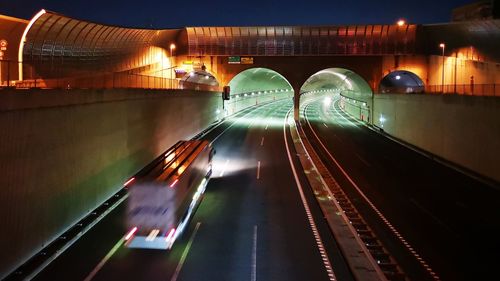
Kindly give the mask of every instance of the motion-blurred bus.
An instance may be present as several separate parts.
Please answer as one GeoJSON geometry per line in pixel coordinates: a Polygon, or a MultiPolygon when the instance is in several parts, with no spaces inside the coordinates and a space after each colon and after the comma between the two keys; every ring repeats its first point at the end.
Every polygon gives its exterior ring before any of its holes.
{"type": "Polygon", "coordinates": [[[126,223],[129,230],[125,237],[127,247],[134,248],[170,249],[175,241],[182,233],[201,200],[212,171],[212,159],[215,152],[208,141],[192,140],[194,141],[180,141],[172,147],[163,155],[148,165],[129,181],[128,190],[129,194],[126,223]]]}

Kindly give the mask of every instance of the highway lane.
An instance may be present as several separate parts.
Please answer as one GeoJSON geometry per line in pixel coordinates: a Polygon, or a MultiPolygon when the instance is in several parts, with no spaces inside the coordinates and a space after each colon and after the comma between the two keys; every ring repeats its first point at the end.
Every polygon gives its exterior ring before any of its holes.
{"type": "MultiPolygon", "coordinates": [[[[283,120],[292,103],[288,100],[271,103],[248,111],[243,118],[233,117],[205,137],[214,142],[217,153],[214,159],[216,166],[204,198],[185,234],[174,246],[172,252],[149,250],[131,250],[119,245],[96,273],[93,280],[246,280],[329,280],[297,190],[286,154],[283,137],[283,120]]],[[[123,227],[125,204],[122,204],[43,271],[35,280],[83,280],[104,258],[126,231],[123,227]]],[[[310,190],[306,188],[305,193],[335,272],[341,280],[352,280],[349,273],[310,190]]]]}
{"type": "MultiPolygon", "coordinates": [[[[498,237],[500,226],[500,190],[484,184],[388,139],[354,121],[339,109],[337,101],[328,107],[319,99],[307,107],[307,114],[312,127],[327,148],[362,191],[406,240],[415,252],[419,254],[443,280],[488,280],[495,271],[495,265],[499,258],[500,243],[498,237]]],[[[347,190],[359,210],[371,224],[372,228],[404,267],[405,271],[416,281],[428,277],[419,262],[408,249],[373,211],[334,164],[330,164],[330,170],[347,190]]],[[[313,138],[310,130],[308,136],[313,138]]],[[[325,156],[325,161],[331,161],[325,156]]]]}

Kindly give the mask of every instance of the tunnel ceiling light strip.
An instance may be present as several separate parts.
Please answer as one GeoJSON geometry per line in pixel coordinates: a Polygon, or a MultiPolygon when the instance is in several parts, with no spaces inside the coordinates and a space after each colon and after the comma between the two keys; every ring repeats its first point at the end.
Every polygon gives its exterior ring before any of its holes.
{"type": "Polygon", "coordinates": [[[22,81],[23,79],[23,50],[25,43],[27,34],[32,26],[42,15],[46,13],[46,9],[42,9],[31,19],[26,28],[21,38],[21,39],[18,52],[18,61],[19,67],[18,65],[19,75],[19,80],[22,81]]]}

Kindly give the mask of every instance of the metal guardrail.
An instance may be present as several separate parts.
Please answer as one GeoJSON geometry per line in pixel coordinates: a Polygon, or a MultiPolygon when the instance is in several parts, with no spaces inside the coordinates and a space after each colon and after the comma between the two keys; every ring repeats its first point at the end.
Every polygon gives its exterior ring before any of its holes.
{"type": "Polygon", "coordinates": [[[500,84],[448,84],[444,85],[428,85],[420,87],[407,88],[403,87],[386,87],[379,93],[388,94],[417,94],[450,95],[458,95],[481,96],[500,96],[500,84]]]}
{"type": "Polygon", "coordinates": [[[500,84],[449,84],[444,86],[440,85],[428,85],[424,88],[425,93],[430,94],[456,94],[460,95],[483,96],[500,96],[500,84]]]}
{"type": "Polygon", "coordinates": [[[182,81],[177,79],[172,79],[160,77],[125,73],[109,73],[107,74],[103,74],[84,77],[77,77],[50,79],[34,79],[26,80],[16,83],[16,88],[35,88],[50,89],[54,88],[65,89],[113,89],[128,88],[151,89],[185,89],[209,91],[222,91],[221,87],[182,81]]]}
{"type": "Polygon", "coordinates": [[[0,60],[0,88],[7,87],[22,89],[36,88],[45,89],[114,89],[127,88],[150,89],[184,89],[208,91],[222,91],[222,87],[184,81],[156,76],[130,73],[125,71],[121,72],[99,72],[73,77],[41,78],[37,77],[36,72],[28,65],[24,65],[26,77],[32,77],[21,81],[16,81],[18,72],[19,61],[0,60]]]}

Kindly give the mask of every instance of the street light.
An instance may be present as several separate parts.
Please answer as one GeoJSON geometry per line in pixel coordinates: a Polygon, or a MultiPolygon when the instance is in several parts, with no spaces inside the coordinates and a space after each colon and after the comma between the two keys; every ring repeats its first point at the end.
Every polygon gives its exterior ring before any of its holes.
{"type": "Polygon", "coordinates": [[[445,45],[444,43],[440,43],[439,46],[441,49],[442,47],[442,91],[440,92],[444,93],[444,67],[445,67],[444,63],[444,59],[445,45]]]}
{"type": "MultiPolygon", "coordinates": [[[[173,43],[171,43],[169,47],[170,48],[171,64],[173,64],[173,58],[174,54],[173,53],[176,48],[176,45],[173,43]]],[[[174,74],[174,70],[172,66],[171,71],[171,88],[173,88],[174,74]]]]}
{"type": "Polygon", "coordinates": [[[400,19],[397,21],[397,25],[401,27],[402,26],[406,24],[404,23],[406,23],[404,19],[400,19]]]}

